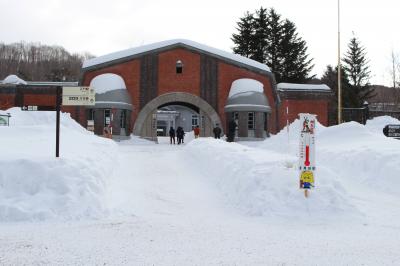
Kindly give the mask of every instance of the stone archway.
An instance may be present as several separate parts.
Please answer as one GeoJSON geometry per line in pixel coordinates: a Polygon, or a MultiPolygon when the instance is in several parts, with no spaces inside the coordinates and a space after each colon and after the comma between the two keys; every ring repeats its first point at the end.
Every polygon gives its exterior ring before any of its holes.
{"type": "Polygon", "coordinates": [[[133,128],[133,134],[144,138],[156,141],[157,139],[157,122],[156,115],[158,107],[170,103],[176,103],[178,102],[191,104],[199,108],[201,135],[207,137],[212,135],[212,129],[218,123],[222,129],[221,119],[218,114],[211,105],[201,98],[192,94],[181,92],[174,92],[161,95],[152,100],[144,106],[138,115],[133,128]]]}

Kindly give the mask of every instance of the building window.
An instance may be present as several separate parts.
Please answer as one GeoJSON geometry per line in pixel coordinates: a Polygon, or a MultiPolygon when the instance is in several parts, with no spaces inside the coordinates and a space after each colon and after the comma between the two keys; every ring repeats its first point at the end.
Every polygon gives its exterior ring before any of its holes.
{"type": "Polygon", "coordinates": [[[192,115],[192,129],[196,128],[195,127],[199,125],[199,123],[198,118],[199,120],[198,115],[192,115]]]}
{"type": "Polygon", "coordinates": [[[248,112],[248,129],[250,130],[254,130],[255,128],[255,113],[253,112],[248,112]]]}
{"type": "Polygon", "coordinates": [[[176,63],[176,72],[177,74],[181,74],[183,70],[183,64],[181,60],[178,60],[176,63]]]}
{"type": "Polygon", "coordinates": [[[106,127],[111,124],[111,110],[109,109],[105,109],[104,112],[104,126],[106,127]]]}
{"type": "Polygon", "coordinates": [[[126,110],[121,110],[120,119],[120,128],[121,128],[125,129],[126,127],[126,110]]]}

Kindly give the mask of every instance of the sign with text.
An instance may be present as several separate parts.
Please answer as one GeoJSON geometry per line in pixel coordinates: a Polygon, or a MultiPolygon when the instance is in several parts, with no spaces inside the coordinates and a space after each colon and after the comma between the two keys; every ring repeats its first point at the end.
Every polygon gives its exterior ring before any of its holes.
{"type": "Polygon", "coordinates": [[[62,100],[62,105],[69,106],[76,106],[87,105],[85,106],[95,105],[95,91],[93,88],[89,87],[63,87],[62,100]]]}
{"type": "Polygon", "coordinates": [[[392,125],[386,125],[383,130],[384,135],[388,137],[396,138],[400,138],[400,125],[390,124],[392,125]]]}
{"type": "Polygon", "coordinates": [[[316,115],[310,114],[304,114],[299,114],[300,118],[301,127],[299,147],[299,156],[298,167],[300,174],[300,188],[307,189],[311,189],[314,185],[314,172],[316,168],[315,161],[315,135],[316,115]]]}
{"type": "Polygon", "coordinates": [[[55,111],[56,109],[56,107],[54,106],[22,106],[21,109],[23,111],[55,111]]]}
{"type": "Polygon", "coordinates": [[[24,106],[20,108],[22,109],[20,110],[25,111],[36,111],[38,110],[38,106],[24,106]]]}

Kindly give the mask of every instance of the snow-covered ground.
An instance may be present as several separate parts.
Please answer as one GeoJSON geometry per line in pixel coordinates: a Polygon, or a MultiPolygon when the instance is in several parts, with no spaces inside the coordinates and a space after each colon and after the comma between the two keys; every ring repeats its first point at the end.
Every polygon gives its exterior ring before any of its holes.
{"type": "Polygon", "coordinates": [[[160,138],[158,144],[135,138],[117,143],[95,136],[81,128],[65,113],[62,118],[60,159],[54,158],[54,134],[55,114],[51,112],[24,112],[12,108],[11,126],[0,128],[0,265],[7,265],[400,265],[400,142],[382,136],[382,128],[387,124],[400,122],[392,118],[382,117],[369,121],[366,126],[350,123],[328,128],[317,125],[317,164],[316,187],[307,200],[298,188],[298,173],[296,169],[298,140],[298,122],[291,124],[288,137],[286,130],[262,142],[229,143],[209,138],[196,139],[189,133],[184,145],[170,145],[168,138],[160,138]]]}

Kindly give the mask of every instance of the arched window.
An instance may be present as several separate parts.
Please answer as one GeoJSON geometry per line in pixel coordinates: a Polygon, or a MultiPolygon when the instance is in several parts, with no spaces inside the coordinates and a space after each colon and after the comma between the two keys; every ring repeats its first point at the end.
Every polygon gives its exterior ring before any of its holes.
{"type": "Polygon", "coordinates": [[[181,74],[183,69],[183,64],[181,60],[178,60],[176,63],[176,72],[177,74],[181,74]]]}

